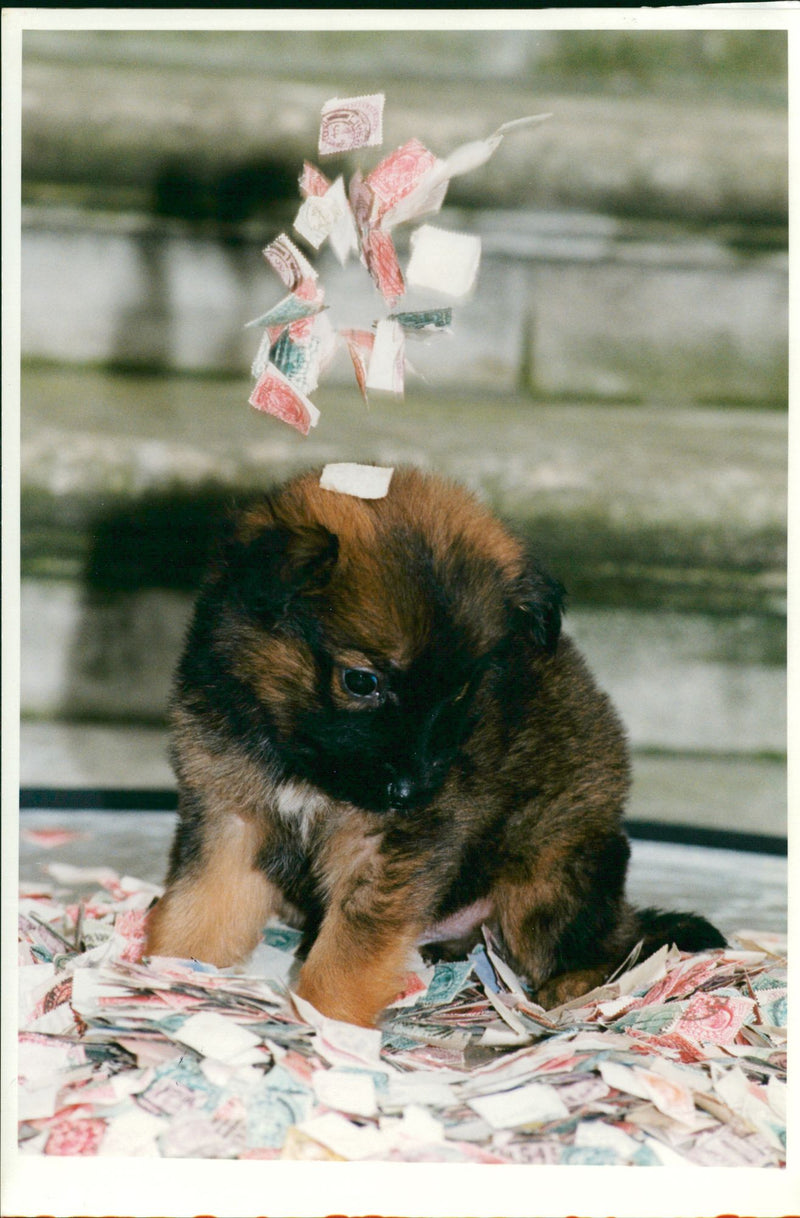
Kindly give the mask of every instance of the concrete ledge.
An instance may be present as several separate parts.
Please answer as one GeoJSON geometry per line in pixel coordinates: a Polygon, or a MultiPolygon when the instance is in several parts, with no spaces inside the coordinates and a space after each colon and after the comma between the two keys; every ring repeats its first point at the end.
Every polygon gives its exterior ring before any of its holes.
{"type": "MultiPolygon", "coordinates": [[[[489,168],[454,183],[452,201],[472,206],[561,207],[650,216],[785,223],[788,214],[787,123],[783,110],[696,98],[590,97],[552,94],[499,82],[480,90],[480,110],[476,109],[476,82],[429,80],[421,87],[396,86],[387,97],[384,147],[388,150],[415,135],[442,156],[460,143],[490,133],[503,121],[530,113],[553,112],[553,119],[537,133],[506,141],[489,168]]],[[[207,192],[229,194],[231,177],[249,170],[252,181],[270,168],[278,190],[286,190],[286,174],[295,175],[316,146],[320,105],[342,89],[335,67],[326,81],[268,79],[251,68],[211,69],[201,58],[193,66],[173,67],[151,63],[68,63],[27,57],[23,79],[23,171],[28,182],[78,184],[91,194],[113,186],[136,199],[156,199],[167,175],[184,172],[207,192]]]]}
{"type": "Polygon", "coordinates": [[[249,381],[110,376],[90,371],[52,368],[24,374],[22,425],[23,568],[28,575],[88,578],[98,591],[140,587],[193,587],[216,516],[230,494],[262,490],[301,468],[338,459],[417,464],[453,476],[474,489],[526,534],[543,559],[566,584],[574,603],[782,614],[785,609],[787,416],[783,413],[536,404],[519,397],[443,396],[410,391],[402,402],[377,394],[368,410],[356,395],[327,388],[317,396],[322,420],[307,439],[248,407],[249,381]]]}
{"type": "MultiPolygon", "coordinates": [[[[445,211],[442,226],[480,235],[483,253],[476,295],[455,307],[452,331],[427,344],[412,343],[407,356],[421,374],[443,390],[529,393],[539,399],[568,398],[693,403],[749,403],[785,407],[788,391],[788,263],[785,251],[736,248],[711,233],[699,236],[671,226],[624,222],[604,215],[495,211],[445,211]]],[[[280,298],[281,286],[259,253],[268,240],[292,224],[293,210],[225,235],[207,227],[135,213],[117,214],[35,207],[25,209],[22,250],[22,351],[29,358],[168,371],[247,374],[260,336],[243,326],[280,298]]],[[[334,325],[367,329],[386,311],[365,270],[355,261],[342,269],[325,251],[317,261],[334,325]]],[[[354,383],[349,356],[342,350],[325,381],[349,387],[354,383]]],[[[404,262],[408,233],[398,233],[399,251],[404,262]]]]}

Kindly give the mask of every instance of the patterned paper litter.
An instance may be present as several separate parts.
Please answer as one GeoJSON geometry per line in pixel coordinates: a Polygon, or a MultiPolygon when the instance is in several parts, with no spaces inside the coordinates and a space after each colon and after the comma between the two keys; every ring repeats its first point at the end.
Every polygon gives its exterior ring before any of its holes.
{"type": "MultiPolygon", "coordinates": [[[[451,179],[476,169],[489,160],[509,132],[538,124],[548,115],[538,115],[505,123],[487,138],[472,140],[440,158],[413,136],[381,159],[366,175],[357,167],[346,184],[342,173],[332,179],[306,159],[297,182],[302,202],[294,221],[295,235],[317,254],[327,242],[342,266],[356,254],[371,278],[384,307],[384,316],[356,320],[335,332],[323,311],[324,294],[316,271],[304,252],[283,232],[263,249],[264,257],[290,293],[248,325],[266,331],[251,366],[256,385],[249,403],[307,434],[316,421],[308,399],[338,345],[349,352],[360,392],[366,401],[368,390],[403,394],[406,365],[404,339],[407,332],[419,339],[448,332],[453,310],[440,308],[439,296],[462,300],[475,285],[482,246],[478,236],[423,224],[410,234],[411,258],[404,272],[392,232],[399,226],[441,211],[451,179]],[[300,398],[291,404],[285,391],[278,398],[263,389],[269,367],[276,368],[300,398]],[[433,296],[431,304],[391,315],[410,287],[433,296]],[[319,341],[326,326],[326,342],[319,341]]],[[[384,94],[329,99],[322,107],[319,140],[320,156],[345,155],[382,145],[384,94]]]]}
{"type": "Polygon", "coordinates": [[[426,965],[421,956],[412,961],[404,992],[374,1031],[329,1020],[292,995],[300,932],[273,921],[245,970],[221,970],[192,960],[141,960],[143,923],[157,887],[107,869],[50,866],[57,889],[23,892],[20,903],[19,1145],[29,1154],[558,1164],[783,1166],[786,1140],[786,942],[748,930],[729,948],[693,956],[665,950],[565,1008],[545,1012],[534,1003],[489,932],[467,960],[426,965]]]}

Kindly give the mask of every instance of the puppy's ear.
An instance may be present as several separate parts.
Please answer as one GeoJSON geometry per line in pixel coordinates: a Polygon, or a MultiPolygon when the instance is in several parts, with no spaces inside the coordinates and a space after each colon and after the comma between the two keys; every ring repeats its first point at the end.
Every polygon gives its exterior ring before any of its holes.
{"type": "Polygon", "coordinates": [[[287,526],[280,523],[265,528],[249,541],[236,545],[229,551],[227,567],[231,590],[242,608],[257,615],[275,618],[285,612],[293,600],[301,594],[312,595],[327,585],[338,556],[338,538],[320,525],[287,526]]]}
{"type": "Polygon", "coordinates": [[[560,634],[565,600],[565,590],[559,581],[550,576],[533,563],[529,564],[514,586],[512,597],[512,610],[517,626],[548,654],[552,654],[556,648],[560,634]]]}

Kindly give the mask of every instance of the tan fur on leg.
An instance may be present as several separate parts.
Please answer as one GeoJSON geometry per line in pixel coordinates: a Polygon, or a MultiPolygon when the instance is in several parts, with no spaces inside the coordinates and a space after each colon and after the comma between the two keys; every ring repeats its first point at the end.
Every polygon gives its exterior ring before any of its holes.
{"type": "Polygon", "coordinates": [[[297,992],[324,1014],[332,1018],[368,1027],[373,1026],[381,1010],[397,996],[401,989],[409,957],[418,933],[418,927],[400,929],[385,942],[369,943],[370,935],[356,937],[339,916],[329,916],[302,969],[297,992]]]}
{"type": "Polygon", "coordinates": [[[171,886],[149,915],[145,954],[199,959],[223,967],[242,962],[256,946],[265,923],[281,902],[280,894],[254,863],[261,837],[256,823],[229,816],[212,847],[208,849],[201,871],[187,873],[171,886]]]}

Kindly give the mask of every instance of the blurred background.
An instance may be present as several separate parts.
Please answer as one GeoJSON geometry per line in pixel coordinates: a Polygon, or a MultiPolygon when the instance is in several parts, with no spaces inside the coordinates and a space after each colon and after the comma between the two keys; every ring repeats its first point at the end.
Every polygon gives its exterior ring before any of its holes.
{"type": "MultiPolygon", "coordinates": [[[[22,782],[28,807],[74,802],[81,807],[167,807],[173,785],[165,754],[164,715],[170,679],[215,521],[231,494],[265,486],[306,465],[332,460],[412,461],[467,482],[519,528],[569,591],[568,625],[625,718],[636,760],[631,829],[643,836],[722,840],[779,851],[786,834],[785,642],[787,439],[787,68],[785,31],[178,32],[26,31],[23,38],[22,427],[22,782]],[[441,226],[480,234],[484,248],[476,295],[455,309],[453,332],[409,353],[416,370],[401,401],[376,393],[364,408],[345,353],[314,396],[323,418],[308,440],[248,407],[256,332],[242,328],[283,294],[259,251],[295,218],[302,159],[315,159],[320,107],[326,98],[386,91],[384,150],[365,150],[343,168],[365,167],[414,135],[440,156],[520,115],[552,111],[546,125],[508,137],[488,165],[452,183],[441,226]]],[[[365,270],[355,263],[342,270],[325,252],[315,260],[330,301],[363,327],[382,314],[365,270]]]]}

